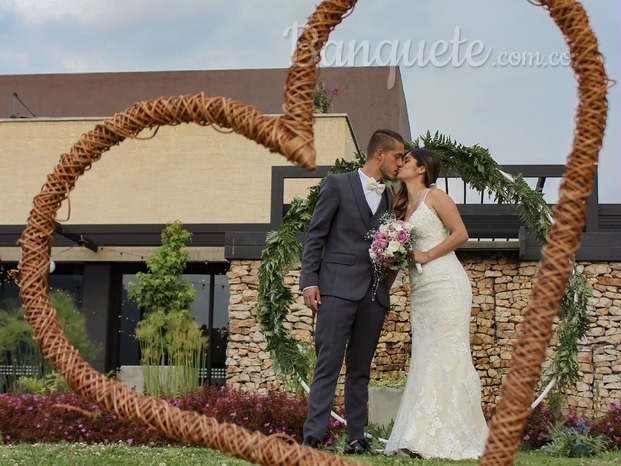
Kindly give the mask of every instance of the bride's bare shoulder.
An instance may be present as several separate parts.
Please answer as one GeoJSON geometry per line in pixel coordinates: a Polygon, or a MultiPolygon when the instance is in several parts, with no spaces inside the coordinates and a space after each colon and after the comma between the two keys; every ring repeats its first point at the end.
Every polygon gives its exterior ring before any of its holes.
{"type": "Polygon", "coordinates": [[[438,200],[444,199],[449,196],[441,189],[435,186],[432,186],[429,190],[426,196],[427,199],[438,200]]]}
{"type": "Polygon", "coordinates": [[[441,189],[436,187],[432,187],[429,191],[426,197],[427,204],[433,208],[437,211],[453,206],[455,204],[451,197],[447,193],[441,189]]]}

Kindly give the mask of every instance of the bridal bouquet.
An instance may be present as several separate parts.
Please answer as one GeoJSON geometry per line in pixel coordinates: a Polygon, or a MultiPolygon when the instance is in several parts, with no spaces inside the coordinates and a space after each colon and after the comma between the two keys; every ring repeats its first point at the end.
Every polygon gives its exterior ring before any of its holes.
{"type": "MultiPolygon", "coordinates": [[[[374,282],[373,291],[374,296],[380,281],[385,277],[388,270],[398,271],[407,263],[408,253],[412,248],[415,240],[415,228],[411,223],[401,220],[397,220],[393,213],[385,213],[380,220],[380,225],[376,230],[372,230],[368,233],[367,238],[373,240],[369,249],[369,254],[373,267],[374,282]]],[[[419,274],[422,270],[420,264],[415,264],[419,274]]]]}

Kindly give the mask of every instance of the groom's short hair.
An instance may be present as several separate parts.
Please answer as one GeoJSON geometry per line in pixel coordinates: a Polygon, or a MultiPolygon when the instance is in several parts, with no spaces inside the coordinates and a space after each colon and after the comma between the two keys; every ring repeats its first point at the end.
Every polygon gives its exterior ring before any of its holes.
{"type": "Polygon", "coordinates": [[[373,156],[378,149],[383,149],[385,152],[393,149],[397,142],[404,143],[403,137],[398,133],[389,129],[377,129],[372,135],[367,146],[367,158],[373,157],[373,156]]]}

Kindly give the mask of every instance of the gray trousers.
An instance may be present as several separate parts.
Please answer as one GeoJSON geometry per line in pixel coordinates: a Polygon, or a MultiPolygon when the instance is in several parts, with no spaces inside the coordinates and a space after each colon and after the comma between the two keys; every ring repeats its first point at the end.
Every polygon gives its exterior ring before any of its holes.
{"type": "Polygon", "coordinates": [[[375,352],[387,310],[371,299],[371,289],[362,301],[350,301],[331,296],[322,296],[322,303],[318,308],[315,333],[315,347],[317,362],[308,400],[308,417],[303,427],[304,437],[311,436],[323,440],[327,429],[338,379],[345,355],[346,370],[345,383],[345,413],[349,440],[363,439],[367,416],[368,388],[371,363],[375,352]]]}

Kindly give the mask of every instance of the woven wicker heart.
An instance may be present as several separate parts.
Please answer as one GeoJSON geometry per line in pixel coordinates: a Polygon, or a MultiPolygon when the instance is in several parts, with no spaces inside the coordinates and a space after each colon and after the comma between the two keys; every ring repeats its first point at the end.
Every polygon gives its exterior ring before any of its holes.
{"type": "MultiPolygon", "coordinates": [[[[111,147],[149,127],[193,122],[229,128],[283,155],[289,160],[307,168],[315,167],[313,140],[312,94],[316,83],[319,53],[330,32],[353,6],[356,0],[322,2],[311,17],[299,40],[286,81],[283,117],[267,117],[257,109],[223,97],[207,98],[203,94],[158,99],[133,106],[98,125],[82,137],[60,161],[37,196],[22,238],[22,259],[20,263],[20,296],[40,349],[56,371],[63,375],[73,390],[97,404],[103,410],[160,430],[172,438],[211,448],[216,448],[255,463],[293,465],[300,464],[349,463],[342,458],[287,442],[277,436],[268,437],[191,412],[182,411],[157,398],[144,397],[105,377],[90,367],[64,337],[47,294],[47,274],[56,213],[79,177],[111,147]]],[[[574,143],[555,208],[555,221],[544,250],[537,279],[514,351],[512,366],[503,386],[497,415],[492,423],[486,449],[480,464],[510,464],[515,456],[534,386],[539,377],[546,347],[552,335],[552,323],[570,272],[570,258],[578,247],[578,239],[585,221],[587,200],[592,189],[596,163],[605,128],[607,80],[596,41],[583,8],[576,0],[543,0],[538,3],[547,9],[567,40],[578,81],[579,100],[574,143]]]]}

